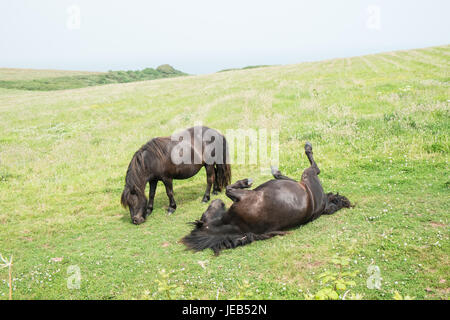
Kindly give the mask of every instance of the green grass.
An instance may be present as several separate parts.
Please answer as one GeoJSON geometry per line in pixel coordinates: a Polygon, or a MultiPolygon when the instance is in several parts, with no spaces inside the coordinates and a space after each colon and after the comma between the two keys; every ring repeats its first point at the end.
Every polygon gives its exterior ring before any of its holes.
{"type": "MultiPolygon", "coordinates": [[[[260,68],[204,75],[47,92],[0,89],[0,253],[7,257],[13,254],[13,299],[114,299],[167,298],[166,294],[159,292],[162,268],[171,276],[166,280],[182,289],[171,298],[228,299],[241,296],[262,299],[303,299],[306,292],[314,293],[323,287],[316,278],[319,273],[336,268],[331,261],[335,254],[351,257],[350,270],[360,272],[350,293],[362,294],[364,299],[392,299],[395,292],[418,299],[448,299],[449,295],[449,146],[449,46],[292,65],[260,68]],[[308,162],[302,150],[306,139],[312,142],[324,189],[346,195],[356,206],[293,230],[290,234],[224,252],[217,258],[209,251],[189,253],[178,241],[192,229],[186,222],[198,219],[207,206],[201,202],[206,180],[204,171],[189,180],[173,182],[178,209],[171,217],[165,213],[168,203],[162,183],[158,185],[154,212],[143,225],[131,225],[128,212],[119,205],[126,170],[133,153],[151,137],[168,135],[177,130],[194,125],[198,121],[224,132],[230,128],[271,128],[280,130],[280,169],[285,174],[299,179],[308,162]],[[78,264],[82,275],[81,289],[67,289],[67,267],[78,264]],[[380,290],[367,289],[368,265],[378,265],[381,271],[382,285],[380,290]],[[63,258],[58,263],[51,258],[63,258]]],[[[233,165],[233,180],[252,176],[256,186],[270,178],[268,172],[251,165],[233,165]]],[[[7,269],[0,269],[0,299],[8,299],[7,269]]],[[[218,196],[229,206],[231,201],[222,193],[218,196]]]]}
{"type": "MultiPolygon", "coordinates": [[[[0,88],[24,90],[45,91],[59,90],[81,88],[92,86],[117,83],[124,83],[174,77],[186,75],[186,74],[167,65],[160,65],[157,69],[149,68],[133,71],[110,71],[107,73],[73,74],[65,76],[55,76],[34,78],[24,76],[25,79],[4,80],[0,80],[0,88]]],[[[12,77],[9,73],[8,76],[12,77]]],[[[0,74],[1,79],[1,71],[0,74]]]]}

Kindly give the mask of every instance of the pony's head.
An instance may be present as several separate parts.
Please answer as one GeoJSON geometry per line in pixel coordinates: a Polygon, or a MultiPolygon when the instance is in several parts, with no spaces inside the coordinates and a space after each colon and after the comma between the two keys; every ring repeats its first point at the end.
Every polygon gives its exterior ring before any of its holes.
{"type": "Polygon", "coordinates": [[[239,229],[239,227],[230,224],[225,220],[228,220],[226,216],[227,210],[224,203],[219,199],[212,201],[207,210],[203,214],[200,220],[193,222],[195,226],[191,233],[181,239],[181,242],[186,245],[188,249],[195,251],[200,251],[209,248],[213,250],[215,255],[219,254],[221,250],[229,248],[234,248],[237,246],[246,244],[252,242],[255,238],[250,234],[248,236],[239,229]]]}
{"type": "Polygon", "coordinates": [[[125,181],[126,181],[124,189],[122,193],[121,200],[122,206],[129,209],[132,222],[137,225],[142,223],[145,221],[146,215],[147,199],[145,195],[145,191],[146,179],[144,159],[141,151],[136,152],[131,161],[128,168],[125,181]]]}
{"type": "Polygon", "coordinates": [[[217,226],[221,226],[223,224],[222,219],[223,216],[226,211],[225,205],[223,201],[219,199],[215,199],[217,200],[212,201],[205,212],[202,215],[200,220],[196,220],[194,223],[197,229],[206,229],[213,228],[217,226]]]}
{"type": "Polygon", "coordinates": [[[147,199],[144,194],[140,190],[133,186],[131,187],[126,184],[122,194],[121,199],[121,203],[124,208],[129,208],[131,219],[133,223],[137,225],[142,223],[145,221],[146,215],[147,199]]]}

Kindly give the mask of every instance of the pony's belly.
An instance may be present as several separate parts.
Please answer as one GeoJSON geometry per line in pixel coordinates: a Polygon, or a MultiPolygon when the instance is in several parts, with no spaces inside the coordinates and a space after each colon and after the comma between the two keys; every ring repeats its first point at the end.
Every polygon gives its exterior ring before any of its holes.
{"type": "Polygon", "coordinates": [[[311,216],[307,199],[307,197],[297,197],[292,198],[289,202],[282,201],[271,203],[269,208],[267,210],[267,215],[266,220],[270,222],[271,230],[269,231],[282,230],[289,228],[298,226],[306,223],[310,220],[311,216]]]}
{"type": "Polygon", "coordinates": [[[235,211],[239,213],[240,218],[245,221],[248,229],[253,232],[262,233],[272,231],[278,231],[304,224],[310,220],[313,213],[308,193],[299,183],[288,181],[277,180],[263,188],[249,194],[249,196],[233,205],[235,211]]]}
{"type": "Polygon", "coordinates": [[[196,174],[198,173],[198,172],[202,167],[202,165],[187,165],[183,164],[181,165],[177,165],[173,173],[172,171],[170,175],[173,179],[186,179],[190,178],[196,174]]]}

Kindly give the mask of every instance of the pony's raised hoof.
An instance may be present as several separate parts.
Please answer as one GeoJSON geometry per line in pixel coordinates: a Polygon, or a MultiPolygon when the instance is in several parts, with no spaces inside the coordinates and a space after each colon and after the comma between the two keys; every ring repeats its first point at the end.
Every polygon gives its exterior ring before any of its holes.
{"type": "Polygon", "coordinates": [[[251,187],[253,183],[253,179],[251,178],[246,178],[248,179],[244,179],[239,181],[238,182],[239,187],[244,189],[245,188],[249,188],[251,187]]]}
{"type": "Polygon", "coordinates": [[[307,141],[305,144],[305,151],[308,152],[312,152],[312,145],[311,143],[307,141]]]}
{"type": "Polygon", "coordinates": [[[176,208],[169,207],[167,210],[167,215],[171,215],[175,212],[176,208]]]}
{"type": "Polygon", "coordinates": [[[281,174],[281,173],[277,167],[275,166],[271,166],[271,171],[272,175],[274,175],[281,174]]]}
{"type": "Polygon", "coordinates": [[[210,200],[210,196],[206,195],[205,194],[202,200],[202,203],[208,203],[210,200]]]}

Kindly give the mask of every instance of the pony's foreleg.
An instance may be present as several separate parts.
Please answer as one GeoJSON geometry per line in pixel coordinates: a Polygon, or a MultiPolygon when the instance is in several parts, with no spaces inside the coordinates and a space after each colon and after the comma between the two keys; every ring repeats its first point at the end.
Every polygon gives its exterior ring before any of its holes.
{"type": "Polygon", "coordinates": [[[207,178],[207,185],[204,196],[203,197],[202,202],[207,203],[210,199],[210,194],[212,185],[213,186],[215,178],[215,173],[214,166],[212,165],[205,165],[206,172],[207,178]]]}
{"type": "Polygon", "coordinates": [[[235,202],[239,201],[243,196],[249,192],[252,192],[249,190],[245,190],[243,189],[251,187],[252,183],[252,179],[244,179],[236,182],[226,187],[226,194],[229,198],[235,202]]]}
{"type": "Polygon", "coordinates": [[[146,215],[150,215],[152,213],[153,209],[154,198],[155,196],[158,180],[152,180],[149,182],[150,188],[149,195],[149,199],[148,204],[146,210],[146,215]]]}
{"type": "Polygon", "coordinates": [[[163,179],[163,183],[164,183],[166,189],[166,193],[169,199],[169,207],[167,210],[167,211],[169,215],[173,213],[176,209],[176,201],[175,203],[173,188],[172,179],[163,179]]]}

